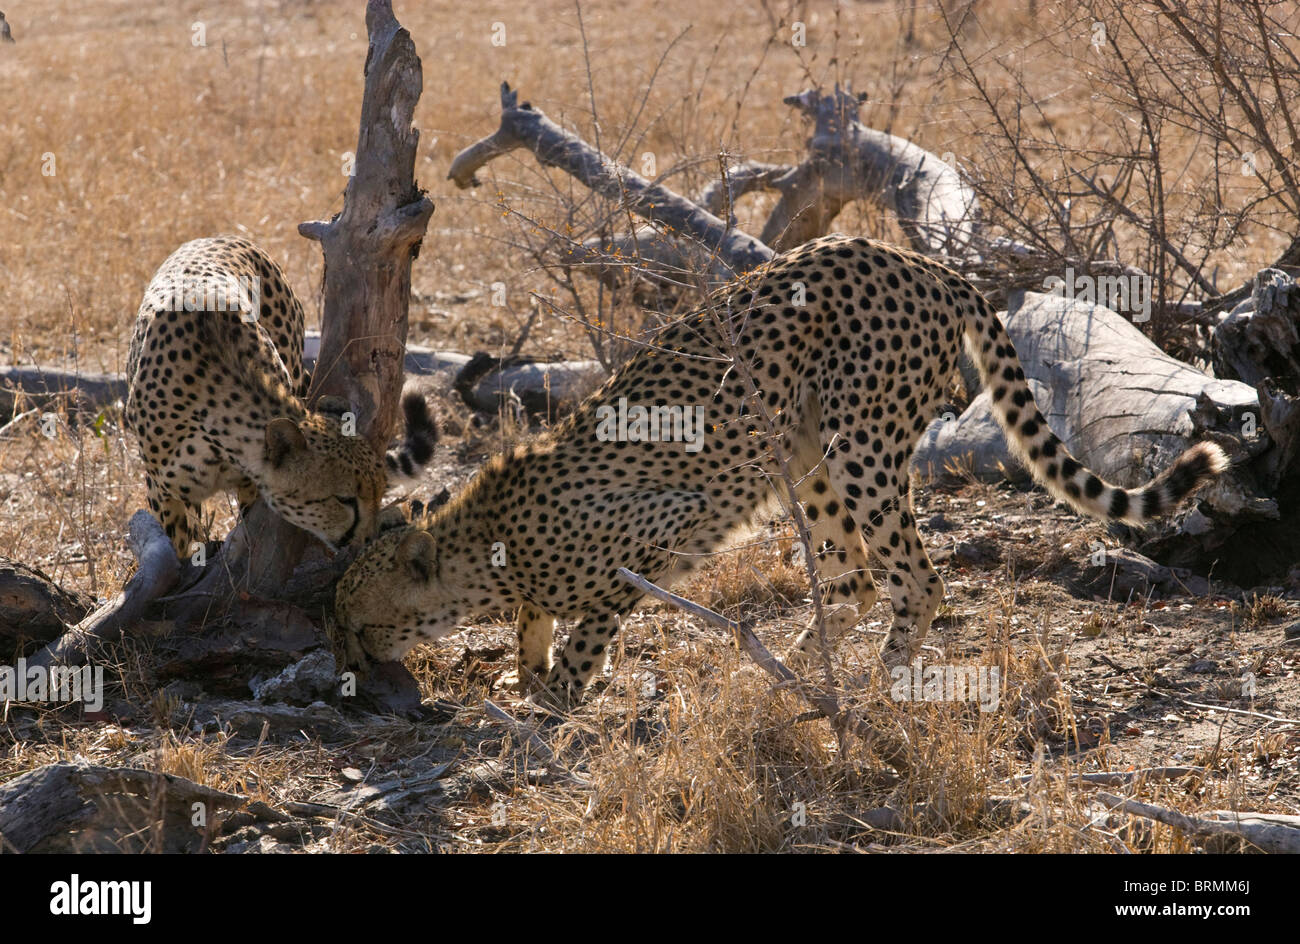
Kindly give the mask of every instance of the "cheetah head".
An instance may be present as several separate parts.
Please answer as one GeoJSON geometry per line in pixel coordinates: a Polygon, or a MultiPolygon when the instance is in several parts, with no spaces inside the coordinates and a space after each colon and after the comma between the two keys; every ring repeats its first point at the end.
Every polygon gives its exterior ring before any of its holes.
{"type": "Polygon", "coordinates": [[[463,594],[445,579],[436,542],[428,531],[414,528],[382,534],[361,553],[339,582],[336,593],[334,621],[329,630],[338,665],[364,672],[378,662],[397,661],[419,642],[432,641],[457,630],[466,610],[463,594]]]}
{"type": "Polygon", "coordinates": [[[334,549],[369,539],[376,530],[386,483],[384,460],[362,437],[343,435],[336,420],[326,416],[310,415],[298,422],[284,416],[273,419],[265,428],[260,493],[275,511],[291,523],[310,532],[334,549]]]}

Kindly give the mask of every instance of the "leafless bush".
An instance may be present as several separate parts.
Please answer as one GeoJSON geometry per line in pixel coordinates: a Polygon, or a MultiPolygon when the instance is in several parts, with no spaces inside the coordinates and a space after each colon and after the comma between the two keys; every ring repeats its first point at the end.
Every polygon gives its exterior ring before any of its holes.
{"type": "Polygon", "coordinates": [[[1029,248],[1027,255],[998,262],[1014,273],[1009,283],[1039,287],[1044,279],[1070,268],[1087,275],[1142,272],[1154,283],[1153,328],[1162,337],[1200,310],[1200,321],[1246,296],[1233,256],[1247,241],[1278,238],[1280,264],[1300,264],[1300,186],[1289,162],[1297,135],[1289,106],[1300,94],[1300,47],[1293,38],[1300,23],[1300,7],[1258,0],[1235,4],[1183,3],[1172,0],[1092,0],[1081,5],[1057,4],[1043,10],[1037,23],[1052,30],[1020,47],[993,46],[980,50],[970,36],[960,35],[957,17],[944,14],[952,39],[943,67],[970,88],[973,123],[984,128],[977,151],[961,161],[979,192],[989,222],[1029,248]],[[1053,107],[1064,87],[1083,84],[1099,106],[1086,115],[1053,107]],[[1044,70],[1042,60],[1056,61],[1057,67],[1044,70]],[[1194,298],[1204,305],[1180,305],[1194,298]]]}

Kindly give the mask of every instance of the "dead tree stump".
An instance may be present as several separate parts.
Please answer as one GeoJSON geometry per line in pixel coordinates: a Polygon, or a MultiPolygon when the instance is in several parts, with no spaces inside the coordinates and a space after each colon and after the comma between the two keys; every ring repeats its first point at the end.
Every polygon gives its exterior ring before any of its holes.
{"type": "MultiPolygon", "coordinates": [[[[412,125],[414,109],[422,90],[422,66],[409,33],[394,18],[390,0],[368,0],[366,15],[369,42],[354,175],[349,178],[342,211],[331,220],[302,223],[298,232],[321,243],[325,259],[324,306],[321,347],[309,403],[326,394],[346,397],[356,414],[358,432],[380,453],[387,445],[400,402],[412,264],[435,206],[414,183],[414,167],[420,134],[412,125]]],[[[193,622],[228,608],[243,594],[274,598],[280,595],[307,549],[308,536],[282,520],[258,501],[227,539],[218,558],[208,563],[204,577],[186,594],[176,614],[178,622],[193,622]]]]}

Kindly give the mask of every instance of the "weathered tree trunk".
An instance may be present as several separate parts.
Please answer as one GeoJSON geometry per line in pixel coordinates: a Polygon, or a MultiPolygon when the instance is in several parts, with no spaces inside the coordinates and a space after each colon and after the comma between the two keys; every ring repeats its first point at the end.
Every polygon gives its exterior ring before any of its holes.
{"type": "MultiPolygon", "coordinates": [[[[369,41],[354,175],[348,181],[342,211],[331,220],[302,223],[299,233],[321,243],[326,265],[321,353],[313,377],[312,400],[324,394],[345,396],[356,411],[358,430],[378,452],[386,448],[396,415],[401,392],[412,264],[434,207],[414,183],[414,165],[419,136],[411,121],[422,89],[421,63],[409,34],[393,17],[390,0],[368,0],[366,18],[369,41]]],[[[218,559],[213,561],[178,613],[180,621],[192,621],[221,610],[240,593],[274,597],[284,588],[307,547],[307,534],[283,521],[262,502],[256,502],[228,538],[218,559]]]]}
{"type": "Polygon", "coordinates": [[[313,396],[328,394],[346,397],[357,410],[359,430],[378,452],[385,449],[397,415],[402,383],[412,266],[435,206],[416,185],[413,173],[420,135],[411,120],[422,89],[421,63],[409,34],[393,17],[389,0],[369,0],[366,19],[370,40],[354,175],[349,179],[342,212],[331,220],[301,223],[299,233],[320,242],[325,259],[324,308],[320,359],[313,377],[313,396]]]}

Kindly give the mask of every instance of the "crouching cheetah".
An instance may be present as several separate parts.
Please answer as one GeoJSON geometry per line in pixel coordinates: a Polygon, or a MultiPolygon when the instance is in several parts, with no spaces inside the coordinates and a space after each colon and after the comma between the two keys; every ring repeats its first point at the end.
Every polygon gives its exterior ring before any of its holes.
{"type": "Polygon", "coordinates": [[[260,495],[282,517],[333,547],[367,539],[376,531],[388,473],[409,477],[431,457],[437,431],[419,394],[404,397],[405,442],[382,458],[343,422],[348,405],[339,398],[322,398],[318,413],[305,407],[310,378],[303,366],[304,313],[278,265],[250,241],[230,235],[193,240],[180,247],[162,264],[147,289],[137,317],[129,351],[126,422],[138,438],[146,470],[149,506],[182,557],[190,554],[202,501],[218,491],[236,490],[241,509],[260,495]]]}
{"type": "MultiPolygon", "coordinates": [[[[789,465],[811,530],[832,640],[851,628],[877,599],[867,560],[872,553],[886,576],[894,617],[881,653],[891,665],[915,657],[944,590],[917,532],[909,493],[908,464],[915,444],[940,404],[964,338],[990,388],[996,416],[1035,477],[1051,494],[1087,515],[1137,524],[1164,512],[1227,466],[1224,452],[1209,442],[1194,444],[1153,481],[1128,490],[1103,481],[1071,456],[1037,410],[1012,344],[991,305],[966,279],[934,261],[862,238],[828,237],[803,245],[719,292],[707,309],[667,326],[554,431],[491,461],[461,495],[413,527],[384,534],[365,550],[337,586],[334,646],[351,666],[398,658],[419,642],[437,639],[471,616],[518,611],[519,668],[544,680],[547,695],[562,703],[579,694],[603,665],[619,621],[642,595],[616,576],[624,566],[660,584],[670,583],[751,520],[770,492],[769,477],[783,458],[789,465]],[[579,620],[556,665],[550,652],[556,618],[579,620]]],[[[803,633],[791,657],[804,661],[817,650],[812,630],[803,633]]]]}

